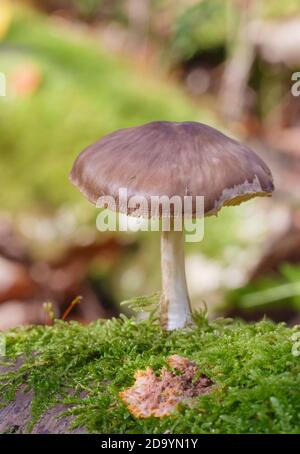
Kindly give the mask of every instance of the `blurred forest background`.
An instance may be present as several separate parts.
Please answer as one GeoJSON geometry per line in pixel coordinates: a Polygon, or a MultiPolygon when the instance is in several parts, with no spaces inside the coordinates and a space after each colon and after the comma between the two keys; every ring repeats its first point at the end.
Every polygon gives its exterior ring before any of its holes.
{"type": "Polygon", "coordinates": [[[300,322],[300,99],[292,94],[292,74],[300,70],[300,5],[298,0],[30,0],[26,1],[0,0],[0,72],[6,75],[6,95],[0,98],[0,329],[31,323],[50,323],[53,315],[87,322],[96,318],[119,315],[120,302],[138,295],[152,294],[160,289],[159,235],[155,233],[98,233],[95,224],[97,209],[86,201],[67,179],[76,155],[86,146],[110,131],[154,120],[192,120],[206,122],[247,143],[266,160],[274,173],[276,192],[272,199],[253,201],[238,207],[225,208],[218,217],[206,219],[204,242],[197,244],[187,244],[187,277],[194,307],[207,306],[211,317],[224,315],[256,320],[264,316],[294,324],[300,322]],[[71,301],[80,295],[82,299],[67,316],[71,301]]]}

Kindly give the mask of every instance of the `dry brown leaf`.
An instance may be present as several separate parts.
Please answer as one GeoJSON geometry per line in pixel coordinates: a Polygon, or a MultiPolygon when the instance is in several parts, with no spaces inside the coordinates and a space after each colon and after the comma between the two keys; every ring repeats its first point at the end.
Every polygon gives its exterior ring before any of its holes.
{"type": "Polygon", "coordinates": [[[199,374],[199,370],[196,364],[187,358],[176,355],[172,355],[167,358],[166,362],[173,370],[163,368],[159,378],[155,375],[153,370],[148,367],[145,371],[138,370],[134,376],[136,380],[133,386],[124,390],[119,395],[125,403],[132,414],[139,418],[146,418],[151,416],[162,417],[170,415],[176,408],[179,402],[198,396],[206,394],[210,392],[213,384],[211,380],[202,374],[199,374]]]}

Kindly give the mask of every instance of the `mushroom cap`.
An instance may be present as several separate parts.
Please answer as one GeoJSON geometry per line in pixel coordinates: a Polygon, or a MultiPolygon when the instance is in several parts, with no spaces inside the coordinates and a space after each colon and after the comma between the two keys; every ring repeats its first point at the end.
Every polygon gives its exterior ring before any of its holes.
{"type": "MultiPolygon", "coordinates": [[[[105,136],[85,149],[76,159],[70,175],[71,182],[95,205],[101,196],[112,196],[116,204],[116,210],[126,214],[150,217],[150,202],[152,196],[179,196],[182,200],[186,196],[193,196],[192,215],[197,216],[195,200],[195,196],[204,196],[204,214],[216,214],[224,205],[236,205],[257,196],[270,196],[274,188],[272,174],[266,164],[249,148],[207,125],[195,122],[174,122],[158,121],[131,128],[118,130],[105,136]],[[119,188],[126,188],[128,196],[144,196],[149,207],[143,211],[141,205],[138,210],[130,208],[119,199],[119,188]]],[[[107,207],[114,209],[108,202],[107,207]]]]}

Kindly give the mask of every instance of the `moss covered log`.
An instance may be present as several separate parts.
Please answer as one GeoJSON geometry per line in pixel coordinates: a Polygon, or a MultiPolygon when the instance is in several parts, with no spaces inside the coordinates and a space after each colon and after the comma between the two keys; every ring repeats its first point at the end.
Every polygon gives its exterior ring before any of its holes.
{"type": "Polygon", "coordinates": [[[297,329],[266,321],[251,325],[222,319],[209,323],[205,316],[199,315],[193,328],[164,334],[153,320],[141,321],[125,318],[96,322],[89,325],[74,323],[57,322],[52,326],[16,329],[5,334],[7,353],[2,363],[0,420],[2,432],[48,432],[75,431],[95,433],[229,433],[300,433],[300,362],[295,345],[297,329]],[[213,381],[215,385],[210,393],[193,399],[193,406],[181,403],[173,414],[167,417],[139,419],[132,416],[119,396],[120,391],[133,384],[135,372],[150,367],[158,373],[165,364],[166,357],[174,354],[183,355],[196,363],[200,371],[213,381]],[[16,410],[22,423],[11,424],[9,414],[16,410]],[[27,398],[26,405],[19,404],[27,398]]]}

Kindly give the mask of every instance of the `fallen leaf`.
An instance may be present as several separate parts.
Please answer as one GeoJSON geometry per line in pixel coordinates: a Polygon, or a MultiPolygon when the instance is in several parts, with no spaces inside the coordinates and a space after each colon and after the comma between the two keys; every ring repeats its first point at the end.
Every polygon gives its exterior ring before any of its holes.
{"type": "Polygon", "coordinates": [[[187,358],[176,355],[172,355],[167,358],[166,362],[173,370],[163,367],[160,377],[155,376],[153,369],[149,367],[145,371],[140,370],[136,372],[134,376],[136,381],[132,387],[126,389],[119,394],[131,413],[136,417],[141,418],[146,418],[151,416],[162,417],[170,415],[176,408],[179,403],[186,400],[209,393],[211,390],[213,382],[200,372],[196,364],[187,358]]]}

